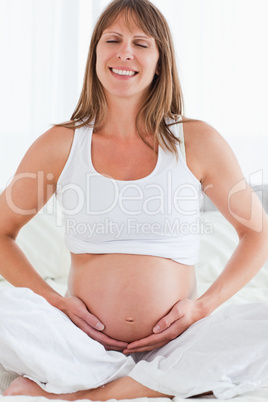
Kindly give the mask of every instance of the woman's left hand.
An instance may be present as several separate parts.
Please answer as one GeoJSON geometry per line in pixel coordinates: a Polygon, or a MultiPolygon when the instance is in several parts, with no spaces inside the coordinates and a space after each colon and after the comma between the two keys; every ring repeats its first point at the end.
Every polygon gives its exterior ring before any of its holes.
{"type": "Polygon", "coordinates": [[[197,300],[183,299],[185,300],[178,301],[172,308],[169,313],[165,316],[154,326],[152,335],[129,344],[127,348],[123,351],[125,354],[129,354],[139,352],[149,351],[163,346],[180,335],[189,327],[194,323],[205,316],[202,312],[199,304],[197,300]]]}

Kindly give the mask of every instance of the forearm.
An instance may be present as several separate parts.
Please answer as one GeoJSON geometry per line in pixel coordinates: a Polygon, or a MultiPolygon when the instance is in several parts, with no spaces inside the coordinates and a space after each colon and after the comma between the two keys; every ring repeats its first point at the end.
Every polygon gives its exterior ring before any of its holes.
{"type": "Polygon", "coordinates": [[[202,296],[198,300],[201,310],[204,311],[204,316],[208,315],[239,291],[243,287],[254,277],[264,264],[268,257],[267,253],[268,247],[268,236],[264,233],[256,233],[245,234],[240,240],[238,245],[221,274],[219,276],[202,296]]]}
{"type": "Polygon", "coordinates": [[[58,293],[46,283],[34,268],[13,239],[5,235],[1,235],[0,240],[0,274],[9,282],[16,287],[25,287],[29,288],[46,299],[52,306],[58,307],[61,303],[62,296],[58,293]]]}

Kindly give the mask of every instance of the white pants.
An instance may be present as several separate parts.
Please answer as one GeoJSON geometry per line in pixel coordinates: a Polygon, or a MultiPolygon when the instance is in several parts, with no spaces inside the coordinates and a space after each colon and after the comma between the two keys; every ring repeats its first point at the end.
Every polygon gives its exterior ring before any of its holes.
{"type": "Polygon", "coordinates": [[[124,376],[129,376],[144,385],[159,392],[184,398],[212,390],[216,397],[226,399],[262,387],[268,387],[268,303],[257,303],[229,306],[194,324],[179,337],[163,347],[150,352],[138,353],[130,357],[116,351],[106,351],[103,346],[89,337],[73,323],[65,314],[53,307],[42,297],[25,288],[0,288],[0,364],[7,370],[30,378],[48,392],[65,393],[94,388],[124,376]]]}

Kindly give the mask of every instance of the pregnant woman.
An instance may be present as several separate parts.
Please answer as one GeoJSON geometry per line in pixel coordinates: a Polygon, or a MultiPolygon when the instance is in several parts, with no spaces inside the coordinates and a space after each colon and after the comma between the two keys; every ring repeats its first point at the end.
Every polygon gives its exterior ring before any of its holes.
{"type": "MultiPolygon", "coordinates": [[[[4,289],[0,294],[1,346],[0,362],[5,368],[21,375],[6,390],[5,395],[24,394],[71,400],[86,398],[98,400],[179,395],[181,384],[177,385],[181,339],[186,344],[193,335],[198,339],[198,325],[207,320],[212,312],[244,286],[261,268],[267,257],[268,226],[261,205],[248,185],[237,188],[237,183],[245,183],[242,172],[230,147],[216,130],[204,122],[183,117],[183,104],[170,31],[164,18],[157,8],[147,0],[116,0],[110,3],[98,20],[92,36],[81,97],[70,121],[54,126],[36,140],[24,157],[13,180],[0,197],[1,215],[0,272],[16,288],[4,289]],[[62,208],[65,226],[66,245],[72,255],[67,294],[62,297],[43,281],[15,243],[18,232],[43,206],[54,193],[62,208]],[[200,222],[199,213],[204,191],[236,230],[239,237],[238,246],[221,274],[203,295],[197,297],[194,265],[198,262],[200,222]],[[173,385],[169,385],[164,368],[173,367],[173,385]],[[31,349],[26,351],[24,343],[30,333],[31,349]],[[37,354],[43,347],[46,351],[43,357],[37,354]],[[17,356],[12,366],[13,351],[17,356]],[[47,370],[54,370],[50,379],[47,370]]],[[[212,390],[210,385],[203,389],[195,388],[195,378],[188,396],[212,390]]]]}

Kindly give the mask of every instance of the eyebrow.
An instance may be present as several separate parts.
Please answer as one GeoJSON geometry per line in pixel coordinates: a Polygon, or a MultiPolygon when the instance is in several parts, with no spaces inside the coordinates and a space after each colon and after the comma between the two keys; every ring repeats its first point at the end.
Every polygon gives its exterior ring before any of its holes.
{"type": "MultiPolygon", "coordinates": [[[[148,36],[140,35],[134,35],[134,38],[140,38],[150,40],[154,40],[154,38],[148,36]]],[[[115,34],[119,36],[123,37],[123,35],[117,32],[113,31],[106,31],[102,33],[105,34],[115,34]]]]}

